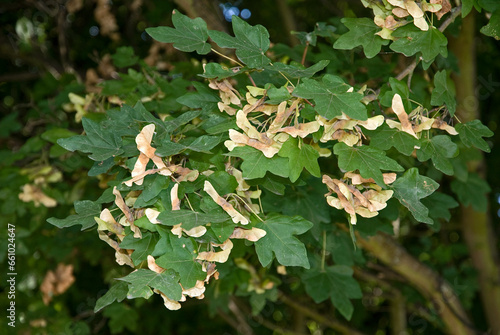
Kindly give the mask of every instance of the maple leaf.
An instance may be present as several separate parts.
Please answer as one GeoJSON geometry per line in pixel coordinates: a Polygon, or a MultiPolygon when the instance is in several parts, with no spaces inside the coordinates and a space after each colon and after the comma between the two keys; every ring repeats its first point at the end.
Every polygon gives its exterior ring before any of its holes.
{"type": "Polygon", "coordinates": [[[312,76],[316,73],[324,69],[330,62],[329,60],[321,60],[310,67],[306,68],[300,65],[291,64],[289,65],[280,62],[276,62],[265,66],[264,69],[273,72],[283,73],[286,77],[295,79],[296,78],[307,78],[312,76]]]}
{"type": "Polygon", "coordinates": [[[450,208],[455,208],[459,206],[459,204],[454,198],[447,194],[439,192],[435,192],[423,199],[422,198],[422,202],[429,210],[429,216],[434,219],[444,219],[448,222],[451,218],[450,208]]]}
{"type": "Polygon", "coordinates": [[[112,286],[106,293],[98,299],[94,308],[94,313],[97,313],[105,307],[111,304],[116,301],[119,302],[123,301],[127,297],[128,289],[128,284],[125,282],[119,282],[112,286]]]}
{"type": "Polygon", "coordinates": [[[445,102],[452,117],[455,113],[456,109],[455,88],[453,81],[448,79],[446,70],[443,70],[436,73],[434,77],[434,84],[435,88],[432,92],[431,99],[431,104],[435,106],[441,105],[445,102]]]}
{"type": "Polygon", "coordinates": [[[242,169],[244,179],[250,179],[263,178],[266,174],[267,171],[279,176],[287,178],[289,175],[288,159],[283,157],[266,158],[261,151],[250,147],[246,146],[244,147],[235,147],[230,153],[226,154],[228,156],[239,157],[243,159],[243,163],[241,165],[241,171],[242,169]]]}
{"type": "Polygon", "coordinates": [[[455,157],[458,153],[458,146],[452,142],[449,136],[445,135],[438,135],[431,138],[432,139],[424,138],[420,140],[420,149],[417,150],[417,159],[421,162],[431,159],[435,167],[442,172],[448,175],[453,175],[453,167],[449,159],[455,157]]]}
{"type": "Polygon", "coordinates": [[[266,28],[261,25],[252,26],[237,16],[232,16],[232,25],[235,36],[235,38],[223,32],[210,30],[209,33],[210,38],[221,48],[232,48],[236,49],[236,56],[250,68],[261,68],[270,63],[270,59],[264,54],[270,47],[269,34],[266,28]]]}
{"type": "Polygon", "coordinates": [[[73,226],[78,224],[82,224],[82,230],[92,227],[96,224],[94,217],[99,216],[101,212],[101,206],[97,203],[87,200],[77,201],[74,204],[76,215],[71,215],[64,219],[58,219],[53,217],[46,220],[48,222],[55,226],[59,228],[64,228],[73,226]]]}
{"type": "Polygon", "coordinates": [[[134,250],[131,256],[131,258],[135,266],[139,265],[141,262],[146,260],[148,255],[150,255],[154,250],[159,238],[157,234],[152,234],[147,232],[142,235],[142,238],[134,238],[132,234],[127,234],[120,244],[120,248],[134,250]]]}
{"type": "Polygon", "coordinates": [[[418,139],[407,133],[394,128],[390,128],[387,124],[384,124],[375,131],[365,131],[365,134],[369,136],[370,140],[370,146],[383,150],[387,150],[393,147],[397,149],[400,153],[405,155],[410,156],[416,147],[419,143],[418,139]]]}
{"type": "Polygon", "coordinates": [[[412,25],[407,25],[397,29],[391,36],[399,38],[391,44],[390,47],[393,51],[401,53],[408,57],[415,55],[417,52],[421,52],[424,61],[429,62],[433,61],[438,54],[442,54],[443,58],[447,56],[447,39],[439,30],[432,26],[428,31],[423,31],[412,25]]]}
{"type": "Polygon", "coordinates": [[[337,49],[346,50],[350,50],[358,46],[362,46],[363,49],[367,58],[372,58],[380,52],[382,45],[386,45],[390,42],[375,34],[379,31],[379,27],[369,18],[344,18],[340,20],[350,31],[344,34],[334,43],[333,47],[337,49]]]}
{"type": "Polygon", "coordinates": [[[469,173],[466,181],[461,181],[457,179],[453,180],[451,184],[451,188],[453,192],[457,195],[460,202],[465,206],[471,206],[477,211],[485,213],[488,208],[488,199],[487,195],[491,190],[491,188],[487,182],[475,173],[469,173]]]}
{"type": "Polygon", "coordinates": [[[174,10],[172,16],[172,21],[176,29],[169,27],[162,27],[146,28],[146,32],[154,39],[164,43],[173,43],[174,48],[186,52],[190,52],[195,51],[199,54],[205,55],[211,51],[211,45],[207,42],[208,36],[208,31],[206,23],[203,19],[199,18],[192,19],[174,10]]]}
{"type": "Polygon", "coordinates": [[[298,140],[297,138],[290,137],[282,146],[278,154],[279,156],[288,158],[289,172],[289,177],[292,182],[294,182],[299,178],[301,173],[304,168],[308,170],[314,177],[320,177],[321,175],[320,169],[317,160],[319,157],[319,153],[313,147],[298,140]]]}
{"type": "Polygon", "coordinates": [[[381,170],[404,171],[404,169],[394,160],[386,156],[384,151],[376,148],[364,145],[363,146],[351,147],[341,142],[334,145],[334,154],[338,155],[338,164],[341,169],[345,171],[351,171],[358,170],[363,178],[372,178],[378,185],[385,185],[381,170]]]}
{"type": "Polygon", "coordinates": [[[487,25],[482,27],[480,31],[482,34],[495,38],[496,40],[500,40],[500,9],[498,9],[493,12],[487,25]]]}
{"type": "Polygon", "coordinates": [[[439,184],[430,178],[419,175],[417,168],[410,168],[390,186],[394,191],[394,197],[398,199],[403,206],[407,207],[417,221],[432,224],[433,220],[428,216],[429,212],[428,208],[424,206],[420,200],[421,199],[426,197],[433,193],[439,186],[439,184]]]}
{"type": "Polygon", "coordinates": [[[457,124],[455,128],[459,134],[460,138],[462,142],[465,146],[469,147],[473,146],[485,152],[490,152],[491,150],[488,144],[482,137],[490,137],[494,134],[489,128],[482,124],[480,120],[474,120],[469,122],[457,124]]]}
{"type": "Polygon", "coordinates": [[[314,100],[316,104],[315,108],[319,114],[327,119],[331,119],[344,113],[353,119],[362,120],[367,120],[367,113],[365,105],[361,103],[362,94],[353,92],[347,92],[351,88],[341,78],[333,75],[327,74],[322,78],[322,82],[306,78],[294,89],[293,94],[295,96],[314,100]]]}
{"type": "Polygon", "coordinates": [[[55,271],[49,270],[46,274],[42,283],[40,287],[40,291],[42,292],[42,300],[46,306],[52,300],[53,296],[59,295],[63,293],[74,283],[75,279],[73,275],[73,264],[66,265],[62,263],[59,263],[55,271]]]}
{"type": "Polygon", "coordinates": [[[306,249],[303,243],[293,236],[302,234],[309,230],[313,225],[311,222],[299,216],[288,217],[281,215],[277,215],[257,224],[256,227],[265,230],[267,234],[255,243],[256,250],[260,263],[264,266],[268,266],[274,258],[273,253],[277,260],[281,265],[288,266],[301,266],[308,269],[309,265],[306,249]]]}
{"type": "Polygon", "coordinates": [[[160,223],[164,225],[171,226],[177,225],[182,223],[182,227],[187,230],[191,229],[198,226],[204,225],[208,223],[219,222],[223,222],[229,220],[230,218],[226,213],[221,214],[217,213],[209,214],[201,212],[189,210],[181,210],[174,210],[170,211],[166,210],[161,212],[157,218],[160,223]]]}
{"type": "MultiPolygon", "coordinates": [[[[173,269],[179,274],[180,282],[184,288],[188,288],[195,287],[197,280],[205,280],[206,274],[202,269],[202,265],[196,261],[197,255],[197,247],[191,238],[179,237],[175,236],[165,229],[159,230],[162,241],[157,244],[161,245],[154,250],[154,255],[162,255],[156,259],[156,264],[165,269],[173,269]]],[[[175,300],[179,300],[171,297],[169,297],[175,300]]]]}
{"type": "Polygon", "coordinates": [[[72,151],[78,150],[85,153],[90,153],[89,158],[96,161],[102,161],[108,159],[106,158],[114,157],[123,153],[121,137],[114,132],[104,128],[101,124],[86,118],[82,118],[82,124],[86,132],[86,136],[82,135],[79,135],[68,138],[59,139],[57,143],[67,150],[72,151]]]}
{"type": "Polygon", "coordinates": [[[318,269],[314,269],[307,272],[302,276],[306,291],[309,295],[316,303],[320,303],[330,298],[332,303],[347,320],[351,319],[354,308],[350,300],[362,298],[362,293],[358,282],[352,277],[353,269],[343,265],[336,265],[328,267],[323,270],[318,269]]]}
{"type": "Polygon", "coordinates": [[[128,296],[135,297],[144,297],[146,295],[152,296],[152,288],[160,291],[173,300],[179,301],[182,296],[182,289],[179,283],[179,275],[172,270],[168,270],[161,273],[157,273],[148,269],[137,269],[126,276],[118,279],[119,280],[130,283],[129,287],[128,296]]]}

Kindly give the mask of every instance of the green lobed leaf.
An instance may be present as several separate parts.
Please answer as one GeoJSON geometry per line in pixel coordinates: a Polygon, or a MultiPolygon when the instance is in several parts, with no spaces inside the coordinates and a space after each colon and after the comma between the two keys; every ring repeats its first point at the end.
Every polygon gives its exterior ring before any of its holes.
{"type": "Polygon", "coordinates": [[[199,18],[192,19],[184,15],[177,11],[173,11],[172,19],[175,29],[170,27],[162,27],[146,28],[146,32],[154,39],[160,42],[167,43],[173,43],[174,48],[186,52],[190,52],[195,51],[199,54],[203,55],[209,53],[211,50],[211,45],[207,42],[208,36],[208,31],[206,23],[203,19],[199,18]]]}
{"type": "Polygon", "coordinates": [[[216,222],[211,224],[210,226],[210,230],[212,230],[215,236],[216,236],[220,243],[222,243],[228,239],[231,235],[233,232],[235,228],[235,224],[231,221],[226,221],[222,222],[216,222]]]}
{"type": "Polygon", "coordinates": [[[392,100],[395,94],[399,94],[401,97],[406,111],[407,110],[411,110],[412,108],[411,102],[409,98],[410,92],[407,83],[392,77],[388,79],[390,84],[390,89],[381,94],[380,101],[381,104],[387,107],[392,107],[392,100]]]}
{"type": "Polygon", "coordinates": [[[290,79],[303,78],[308,78],[312,76],[318,72],[324,69],[330,62],[329,60],[320,60],[320,61],[311,66],[307,68],[301,65],[288,65],[280,62],[276,62],[265,66],[264,69],[273,72],[280,72],[288,78],[290,79]]]}
{"type": "Polygon", "coordinates": [[[298,215],[316,224],[322,222],[330,222],[329,207],[324,198],[324,186],[319,178],[310,178],[304,181],[308,184],[300,186],[295,186],[287,188],[285,193],[285,187],[282,183],[283,189],[282,194],[275,194],[267,193],[263,199],[263,207],[265,212],[279,212],[285,215],[290,216],[298,215]]]}
{"type": "Polygon", "coordinates": [[[452,191],[457,195],[460,202],[465,206],[472,206],[473,209],[480,212],[486,212],[488,207],[488,200],[487,193],[491,191],[489,184],[475,173],[469,173],[466,183],[456,179],[452,181],[451,186],[452,191]]]}
{"type": "Polygon", "coordinates": [[[382,45],[386,45],[390,42],[382,38],[376,34],[380,29],[371,18],[344,18],[340,20],[350,31],[344,34],[333,44],[334,49],[349,50],[361,45],[367,58],[372,58],[380,52],[382,45]]]}
{"type": "Polygon", "coordinates": [[[460,138],[462,142],[465,146],[469,147],[473,146],[485,152],[490,152],[491,150],[488,144],[482,137],[490,137],[494,134],[489,128],[482,124],[480,120],[475,120],[465,123],[460,123],[455,126],[455,128],[459,134],[460,138]]]}
{"type": "Polygon", "coordinates": [[[103,296],[98,299],[94,308],[94,313],[97,313],[105,307],[111,304],[116,301],[119,302],[123,301],[127,296],[128,288],[128,284],[124,282],[119,282],[112,286],[103,296]]]}
{"type": "Polygon", "coordinates": [[[157,197],[163,189],[167,189],[170,183],[170,178],[159,174],[150,175],[145,177],[143,184],[144,188],[134,204],[134,208],[138,205],[146,203],[157,197]]]}
{"type": "Polygon", "coordinates": [[[114,157],[123,153],[121,138],[115,133],[111,131],[106,131],[99,123],[83,117],[82,122],[86,135],[79,135],[68,138],[63,138],[58,140],[57,143],[67,150],[72,151],[78,150],[82,152],[92,154],[88,157],[96,161],[102,161],[108,159],[106,158],[114,157]]]}
{"type": "Polygon", "coordinates": [[[406,25],[397,29],[393,32],[392,36],[398,38],[398,39],[391,44],[390,47],[393,51],[401,53],[408,57],[415,55],[418,52],[422,52],[423,61],[432,62],[439,53],[444,57],[447,57],[447,39],[437,28],[431,27],[426,32],[413,25],[406,25]]]}
{"type": "Polygon", "coordinates": [[[288,178],[289,174],[288,159],[283,157],[274,156],[273,158],[268,158],[260,151],[248,146],[237,147],[227,154],[227,156],[238,157],[242,158],[243,160],[241,167],[244,179],[250,179],[263,178],[268,171],[278,176],[288,178]]]}
{"type": "Polygon", "coordinates": [[[250,68],[261,68],[270,63],[270,59],[264,54],[270,47],[269,34],[266,28],[261,25],[252,26],[237,16],[232,16],[232,25],[235,36],[235,38],[223,32],[211,30],[209,32],[210,37],[220,48],[231,48],[236,49],[236,56],[250,68]]]}
{"type": "Polygon", "coordinates": [[[182,289],[179,283],[179,276],[174,270],[169,269],[161,273],[157,273],[148,269],[137,269],[126,276],[118,279],[119,280],[127,282],[131,284],[129,287],[129,294],[134,295],[135,291],[138,291],[156,289],[163,293],[172,300],[179,301],[182,296],[182,289]]]}
{"type": "Polygon", "coordinates": [[[386,151],[392,147],[396,148],[399,152],[409,157],[413,152],[415,148],[419,143],[418,139],[403,131],[394,128],[390,128],[385,122],[381,127],[379,127],[375,130],[363,130],[364,133],[369,136],[370,140],[370,146],[386,151]]]}
{"type": "Polygon", "coordinates": [[[231,175],[225,171],[216,171],[208,177],[208,181],[212,184],[216,191],[222,196],[234,192],[238,186],[238,183],[235,177],[231,175]]]}
{"type": "Polygon", "coordinates": [[[204,67],[204,73],[198,76],[214,80],[216,78],[219,80],[226,79],[224,78],[232,77],[245,72],[246,68],[237,67],[229,68],[224,67],[218,63],[209,62],[204,67]]]}
{"type": "Polygon", "coordinates": [[[161,157],[165,157],[169,156],[176,155],[186,150],[196,151],[194,152],[212,153],[209,151],[222,142],[223,138],[222,136],[202,135],[198,137],[193,137],[184,139],[179,142],[173,142],[167,139],[161,142],[157,149],[155,153],[161,157]]]}
{"type": "Polygon", "coordinates": [[[120,244],[120,248],[134,250],[131,256],[131,258],[135,266],[146,260],[148,255],[151,255],[154,250],[159,238],[157,234],[151,234],[150,232],[146,232],[142,234],[142,238],[134,238],[133,234],[127,234],[120,244]]]}
{"type": "Polygon", "coordinates": [[[478,4],[478,0],[462,0],[462,8],[461,12],[462,18],[463,18],[468,15],[471,11],[473,7],[476,7],[476,10],[480,11],[480,8],[478,4]]]}
{"type": "Polygon", "coordinates": [[[117,48],[117,49],[116,53],[111,56],[115,65],[116,66],[120,68],[127,67],[134,65],[139,61],[139,57],[134,55],[134,49],[131,47],[130,47],[125,46],[117,48]]]}
{"type": "Polygon", "coordinates": [[[310,265],[308,260],[306,248],[303,243],[294,236],[302,234],[309,230],[313,225],[311,222],[299,216],[290,217],[281,215],[277,215],[257,224],[256,227],[266,231],[266,235],[260,239],[255,243],[255,247],[260,263],[264,266],[268,266],[274,258],[273,253],[280,265],[289,266],[301,266],[308,269],[310,265]]]}
{"type": "MultiPolygon", "coordinates": [[[[103,315],[107,320],[107,324],[112,334],[122,334],[127,332],[126,329],[133,333],[136,333],[138,324],[139,316],[138,312],[133,308],[125,304],[113,304],[103,311],[103,315]]],[[[88,334],[78,331],[73,331],[72,334],[88,334]]]]}
{"type": "Polygon", "coordinates": [[[455,90],[455,86],[452,80],[448,78],[446,70],[443,70],[436,73],[434,77],[434,89],[431,95],[431,104],[435,106],[446,104],[452,117],[455,113],[456,109],[455,90]]]}
{"type": "Polygon", "coordinates": [[[409,210],[417,221],[425,223],[432,224],[433,220],[429,216],[429,209],[423,205],[420,199],[427,197],[435,191],[439,186],[439,184],[430,178],[419,175],[417,168],[413,167],[408,170],[392,184],[390,188],[394,191],[394,195],[399,201],[399,202],[409,210]]]}
{"type": "Polygon", "coordinates": [[[446,135],[438,135],[431,138],[424,138],[420,139],[420,149],[417,150],[417,159],[421,162],[431,159],[434,166],[440,171],[448,175],[452,175],[454,174],[452,162],[448,159],[458,155],[458,147],[455,143],[451,141],[450,137],[446,135]]]}
{"type": "Polygon", "coordinates": [[[182,223],[182,228],[188,230],[208,223],[219,222],[223,222],[231,218],[226,213],[218,214],[210,214],[189,210],[182,210],[169,211],[169,210],[162,211],[159,215],[157,219],[162,225],[173,226],[182,223]]]}
{"type": "Polygon", "coordinates": [[[358,282],[352,277],[353,273],[352,269],[343,265],[336,265],[327,267],[323,270],[319,269],[314,269],[307,272],[302,276],[306,291],[311,298],[317,303],[321,303],[330,297],[333,304],[338,310],[347,320],[351,319],[354,308],[350,300],[362,298],[362,293],[358,282]]]}
{"type": "Polygon", "coordinates": [[[133,107],[125,104],[119,109],[111,109],[106,112],[108,119],[103,121],[101,124],[103,129],[110,131],[120,136],[128,136],[135,137],[140,131],[145,124],[155,124],[156,129],[155,130],[158,136],[162,136],[166,131],[164,122],[153,116],[140,101],[133,107]]]}
{"type": "Polygon", "coordinates": [[[361,101],[363,95],[355,92],[346,92],[350,87],[338,76],[327,74],[322,78],[322,82],[305,78],[301,82],[293,91],[294,96],[310,99],[314,99],[315,103],[315,108],[320,115],[328,119],[331,119],[344,113],[354,119],[363,120],[367,120],[367,113],[365,105],[361,101]]]}
{"type": "Polygon", "coordinates": [[[217,95],[216,91],[209,88],[201,83],[194,82],[192,83],[195,88],[197,92],[188,93],[178,98],[177,97],[177,102],[191,108],[200,108],[204,111],[211,111],[217,109],[217,104],[220,100],[219,96],[217,95]]]}
{"type": "Polygon", "coordinates": [[[47,218],[47,222],[59,228],[64,228],[69,227],[80,224],[82,225],[82,231],[95,225],[96,223],[94,219],[95,216],[99,216],[101,212],[101,208],[100,204],[87,200],[82,201],[75,201],[74,205],[77,215],[71,215],[64,219],[58,219],[53,217],[48,219],[47,218]]]}
{"type": "Polygon", "coordinates": [[[492,14],[489,21],[487,25],[483,26],[480,30],[481,33],[487,36],[493,37],[494,39],[499,40],[500,40],[500,9],[496,9],[492,14]]]}
{"type": "Polygon", "coordinates": [[[373,178],[378,185],[385,185],[381,170],[398,171],[404,171],[403,167],[399,165],[396,161],[386,156],[385,152],[379,149],[365,145],[359,146],[351,147],[342,142],[341,142],[334,145],[334,154],[338,156],[338,164],[339,168],[345,171],[353,171],[358,170],[363,178],[373,178]]]}
{"type": "Polygon", "coordinates": [[[162,232],[162,239],[165,239],[164,244],[165,248],[163,251],[163,255],[156,259],[156,264],[163,268],[176,271],[179,275],[181,285],[186,289],[194,287],[196,284],[197,280],[203,280],[206,278],[206,274],[202,269],[202,265],[196,261],[197,253],[197,247],[193,240],[189,238],[173,236],[174,234],[162,232]]]}
{"type": "Polygon", "coordinates": [[[448,222],[451,218],[450,209],[458,207],[459,204],[456,202],[454,198],[447,194],[439,192],[434,192],[429,196],[423,199],[421,203],[429,209],[429,216],[434,219],[444,219],[448,222]]]}
{"type": "MultiPolygon", "coordinates": [[[[500,8],[500,3],[496,0],[475,0],[480,7],[481,8],[485,9],[486,11],[493,12],[500,8]]],[[[477,10],[480,11],[480,9],[477,10]]]]}
{"type": "Polygon", "coordinates": [[[311,146],[304,143],[297,138],[290,137],[282,146],[278,154],[279,156],[288,158],[289,172],[289,177],[292,182],[295,182],[300,176],[304,168],[308,170],[314,177],[321,177],[321,173],[319,165],[317,161],[320,153],[311,146]]]}

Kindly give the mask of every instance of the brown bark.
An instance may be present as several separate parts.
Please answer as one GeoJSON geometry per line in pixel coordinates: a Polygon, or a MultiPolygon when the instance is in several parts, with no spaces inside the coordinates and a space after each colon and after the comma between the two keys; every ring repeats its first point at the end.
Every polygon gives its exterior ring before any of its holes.
{"type": "Polygon", "coordinates": [[[468,317],[458,298],[449,284],[434,271],[419,261],[411,255],[389,235],[381,233],[367,239],[358,236],[358,242],[362,247],[403,277],[427,299],[432,303],[446,326],[448,333],[455,335],[470,335],[475,334],[468,317]]]}
{"type": "MultiPolygon", "coordinates": [[[[498,251],[496,247],[496,237],[492,226],[491,219],[488,214],[476,211],[471,207],[462,206],[460,219],[464,238],[469,249],[473,264],[478,272],[478,279],[484,311],[492,334],[500,335],[500,317],[498,317],[500,309],[500,265],[498,251]]],[[[450,38],[450,47],[458,59],[460,73],[453,76],[456,88],[457,104],[457,114],[462,123],[480,118],[479,103],[476,93],[476,84],[477,80],[475,40],[476,28],[474,10],[463,20],[462,29],[458,38],[450,38]]],[[[469,162],[468,170],[477,172],[484,178],[486,174],[484,160],[469,162]]]]}

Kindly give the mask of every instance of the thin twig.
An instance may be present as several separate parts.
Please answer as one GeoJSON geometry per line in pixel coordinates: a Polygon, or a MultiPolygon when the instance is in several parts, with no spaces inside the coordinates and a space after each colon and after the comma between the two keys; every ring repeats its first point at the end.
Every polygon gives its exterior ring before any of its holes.
{"type": "MultiPolygon", "coordinates": [[[[401,80],[408,75],[409,76],[409,80],[410,82],[413,73],[420,60],[415,59],[402,71],[396,76],[396,79],[401,80]]],[[[461,11],[461,6],[453,8],[450,15],[445,21],[444,21],[438,29],[441,33],[442,32],[460,15],[461,11]]],[[[381,89],[377,90],[377,94],[381,91],[379,90],[381,89]]],[[[408,85],[409,87],[409,82],[408,85]]]]}
{"type": "Polygon", "coordinates": [[[331,315],[327,317],[320,314],[315,311],[307,306],[303,306],[294,300],[286,296],[283,292],[279,292],[279,300],[280,300],[287,305],[316,321],[321,324],[339,332],[343,334],[362,335],[363,333],[351,328],[336,320],[332,319],[331,315]]]}

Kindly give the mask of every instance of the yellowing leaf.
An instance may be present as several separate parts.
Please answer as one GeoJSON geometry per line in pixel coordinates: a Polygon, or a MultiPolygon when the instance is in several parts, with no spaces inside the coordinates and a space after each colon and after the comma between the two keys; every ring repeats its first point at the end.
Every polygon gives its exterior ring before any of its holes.
{"type": "Polygon", "coordinates": [[[219,94],[224,104],[228,105],[231,103],[236,105],[240,105],[241,101],[240,100],[236,94],[237,92],[226,78],[223,81],[211,80],[210,81],[209,87],[215,90],[219,90],[219,94]]]}
{"type": "Polygon", "coordinates": [[[131,210],[130,209],[126,204],[116,186],[113,189],[113,193],[115,196],[115,203],[118,207],[125,215],[126,220],[134,234],[135,239],[136,238],[142,238],[142,234],[140,230],[134,223],[134,217],[131,210]]]}
{"type": "Polygon", "coordinates": [[[148,207],[145,211],[145,214],[150,222],[154,224],[158,224],[160,223],[157,219],[160,213],[159,211],[149,208],[148,207]]]}
{"type": "Polygon", "coordinates": [[[245,229],[238,227],[236,227],[233,232],[229,237],[230,238],[241,239],[245,239],[249,241],[255,242],[266,235],[266,231],[258,228],[254,227],[250,229],[245,229]]]}
{"type": "Polygon", "coordinates": [[[98,230],[102,230],[103,231],[107,230],[112,232],[116,234],[118,236],[122,238],[124,237],[124,231],[123,226],[119,225],[114,218],[109,209],[105,208],[101,213],[99,217],[99,221],[96,220],[98,224],[98,230]]]}
{"type": "Polygon", "coordinates": [[[40,204],[46,207],[54,207],[58,204],[56,200],[46,195],[38,186],[30,184],[25,184],[23,187],[23,192],[18,195],[19,199],[24,202],[28,202],[33,201],[36,207],[40,207],[40,204]]]}
{"type": "Polygon", "coordinates": [[[233,247],[233,244],[230,239],[228,239],[222,244],[216,244],[212,242],[211,241],[211,246],[214,247],[219,247],[223,250],[222,251],[216,252],[212,251],[206,252],[200,252],[197,257],[196,259],[200,260],[204,260],[210,262],[215,262],[224,263],[227,261],[231,251],[233,247]]]}
{"type": "Polygon", "coordinates": [[[59,263],[55,271],[49,270],[45,276],[43,281],[40,287],[40,291],[42,292],[42,300],[46,306],[51,301],[53,296],[59,295],[63,293],[74,283],[75,279],[73,275],[73,264],[66,265],[62,263],[59,263]]]}
{"type": "Polygon", "coordinates": [[[148,268],[153,271],[157,273],[161,273],[165,271],[165,269],[157,265],[154,257],[150,255],[148,255],[147,258],[148,268]]]}
{"type": "Polygon", "coordinates": [[[240,223],[244,225],[249,223],[248,219],[234,209],[234,207],[217,193],[213,186],[209,181],[205,181],[204,186],[204,191],[208,193],[213,200],[225,211],[230,215],[234,223],[240,223]]]}
{"type": "Polygon", "coordinates": [[[230,141],[225,141],[225,145],[230,152],[237,146],[243,146],[247,145],[256,149],[260,151],[268,158],[272,158],[279,150],[279,144],[272,140],[270,140],[270,144],[263,143],[244,134],[242,134],[230,128],[229,133],[230,141]]]}
{"type": "Polygon", "coordinates": [[[171,197],[171,202],[172,210],[180,210],[180,201],[178,197],[178,189],[179,185],[177,182],[172,188],[170,193],[171,197]]]}
{"type": "MultiPolygon", "coordinates": [[[[392,109],[397,116],[401,124],[401,130],[413,136],[418,139],[418,137],[413,129],[411,122],[409,120],[408,115],[405,110],[404,107],[401,96],[399,94],[395,94],[392,100],[392,109]]],[[[391,126],[391,124],[387,120],[388,125],[391,126]]]]}
{"type": "Polygon", "coordinates": [[[195,286],[191,288],[187,289],[183,289],[182,294],[193,298],[194,297],[198,298],[199,299],[203,298],[204,293],[206,289],[204,285],[204,281],[202,281],[198,280],[195,286]]]}
{"type": "Polygon", "coordinates": [[[318,131],[320,127],[320,125],[317,121],[313,121],[311,122],[305,123],[301,123],[294,126],[285,127],[278,130],[279,132],[283,132],[288,134],[295,138],[298,136],[302,138],[303,138],[310,134],[314,133],[318,131]]]}
{"type": "Polygon", "coordinates": [[[160,294],[164,301],[164,305],[167,309],[172,310],[178,310],[181,308],[181,304],[177,301],[173,300],[169,298],[163,293],[160,291],[156,289],[154,289],[154,291],[155,293],[160,294]]]}
{"type": "Polygon", "coordinates": [[[291,107],[287,109],[286,106],[287,106],[287,102],[285,101],[281,102],[278,106],[277,112],[275,117],[273,121],[269,127],[268,130],[269,133],[276,133],[284,124],[290,116],[298,104],[298,99],[293,102],[291,107]]]}

